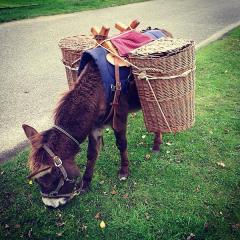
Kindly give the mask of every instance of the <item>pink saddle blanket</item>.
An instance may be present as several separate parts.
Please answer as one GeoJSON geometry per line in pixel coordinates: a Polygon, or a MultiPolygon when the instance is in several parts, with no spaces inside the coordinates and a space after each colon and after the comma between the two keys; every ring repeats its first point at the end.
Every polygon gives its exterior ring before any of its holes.
{"type": "Polygon", "coordinates": [[[139,32],[133,31],[126,32],[112,38],[111,37],[111,41],[117,49],[120,56],[124,57],[125,56],[130,52],[135,49],[140,47],[154,40],[152,37],[139,32]]]}

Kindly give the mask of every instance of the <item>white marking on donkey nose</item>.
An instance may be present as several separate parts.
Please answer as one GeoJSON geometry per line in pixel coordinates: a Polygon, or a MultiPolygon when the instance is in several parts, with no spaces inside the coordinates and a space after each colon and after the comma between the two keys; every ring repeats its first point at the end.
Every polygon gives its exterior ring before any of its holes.
{"type": "Polygon", "coordinates": [[[48,206],[55,208],[56,208],[62,205],[66,204],[67,200],[64,198],[55,198],[57,199],[53,198],[48,198],[42,197],[42,200],[45,205],[48,206]]]}

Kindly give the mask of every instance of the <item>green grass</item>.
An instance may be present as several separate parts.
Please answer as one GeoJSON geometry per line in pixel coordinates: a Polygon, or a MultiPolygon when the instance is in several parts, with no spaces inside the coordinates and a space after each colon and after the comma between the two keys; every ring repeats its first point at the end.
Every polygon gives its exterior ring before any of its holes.
{"type": "MultiPolygon", "coordinates": [[[[129,150],[129,155],[131,163],[131,177],[125,182],[120,182],[117,178],[117,171],[119,163],[119,155],[114,143],[112,132],[105,132],[105,148],[97,162],[91,190],[87,195],[77,197],[65,207],[55,210],[44,207],[36,184],[29,185],[27,180],[28,170],[26,166],[28,151],[24,151],[14,159],[0,166],[0,217],[0,239],[7,239],[116,239],[153,239],[174,240],[185,239],[192,233],[196,235],[195,239],[218,240],[235,240],[240,239],[240,169],[239,154],[240,148],[239,119],[240,105],[239,101],[240,75],[239,65],[240,53],[240,28],[237,28],[224,38],[202,49],[197,52],[196,97],[196,124],[192,129],[175,135],[165,135],[162,149],[159,155],[154,155],[150,151],[153,136],[146,134],[141,113],[130,117],[128,130],[129,150]],[[101,220],[105,221],[107,227],[103,230],[98,227],[101,220]],[[101,219],[94,219],[97,213],[101,214],[101,219]],[[223,162],[225,167],[218,166],[217,162],[223,162]],[[151,154],[150,160],[145,158],[146,154],[151,154]],[[117,194],[110,194],[114,188],[117,194]],[[147,135],[143,140],[142,135],[147,135]]],[[[85,163],[86,144],[84,144],[82,151],[76,160],[83,171],[85,163]]]]}
{"type": "Polygon", "coordinates": [[[5,0],[0,0],[0,22],[6,22],[10,21],[23,19],[56,14],[68,13],[81,11],[102,8],[132,3],[145,1],[147,0],[53,0],[13,0],[9,1],[5,0]]]}

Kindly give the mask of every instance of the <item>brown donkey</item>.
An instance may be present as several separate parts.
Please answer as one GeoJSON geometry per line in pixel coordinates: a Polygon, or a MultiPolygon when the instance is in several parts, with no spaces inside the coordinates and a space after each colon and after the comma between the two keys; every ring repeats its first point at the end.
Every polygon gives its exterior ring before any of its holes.
{"type": "MultiPolygon", "coordinates": [[[[74,197],[77,193],[86,191],[89,187],[92,179],[94,167],[98,154],[102,140],[102,130],[107,125],[113,125],[113,116],[105,118],[109,113],[109,106],[107,106],[105,101],[103,84],[100,78],[100,74],[95,64],[91,62],[86,65],[87,72],[80,81],[76,82],[75,86],[64,95],[59,104],[56,110],[54,120],[54,126],[46,131],[39,133],[32,127],[25,125],[22,126],[28,139],[29,139],[32,147],[29,159],[29,165],[31,173],[29,177],[33,179],[39,184],[42,197],[44,204],[55,208],[66,203],[74,197]],[[86,169],[80,182],[76,181],[80,174],[79,169],[74,161],[76,155],[80,149],[80,145],[88,136],[88,145],[86,169]]],[[[129,162],[128,158],[126,133],[128,112],[140,110],[140,103],[136,87],[132,77],[128,83],[128,92],[120,94],[119,103],[116,108],[114,119],[114,125],[118,127],[113,129],[116,139],[116,144],[120,152],[121,160],[120,168],[118,174],[120,180],[126,180],[129,174],[129,162]]],[[[153,151],[159,151],[162,142],[161,133],[156,133],[153,146],[153,151]]]]}

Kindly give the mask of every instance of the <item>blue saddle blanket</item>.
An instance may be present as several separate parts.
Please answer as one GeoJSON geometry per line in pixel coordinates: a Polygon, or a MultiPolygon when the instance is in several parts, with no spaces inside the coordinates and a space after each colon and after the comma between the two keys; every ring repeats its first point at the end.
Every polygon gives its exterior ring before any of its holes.
{"type": "MultiPolygon", "coordinates": [[[[103,82],[106,101],[109,104],[112,100],[113,86],[115,86],[115,70],[114,65],[113,65],[107,61],[106,56],[108,53],[105,49],[101,47],[96,47],[98,48],[91,49],[84,52],[81,58],[80,64],[79,65],[78,74],[79,76],[81,72],[89,61],[93,60],[96,65],[98,68],[103,82]]],[[[121,92],[123,93],[127,93],[128,87],[128,83],[132,76],[131,70],[130,67],[120,67],[119,69],[119,73],[121,85],[121,92]]],[[[163,37],[165,37],[165,34],[159,30],[150,30],[143,33],[150,36],[154,39],[157,39],[163,37]]]]}

